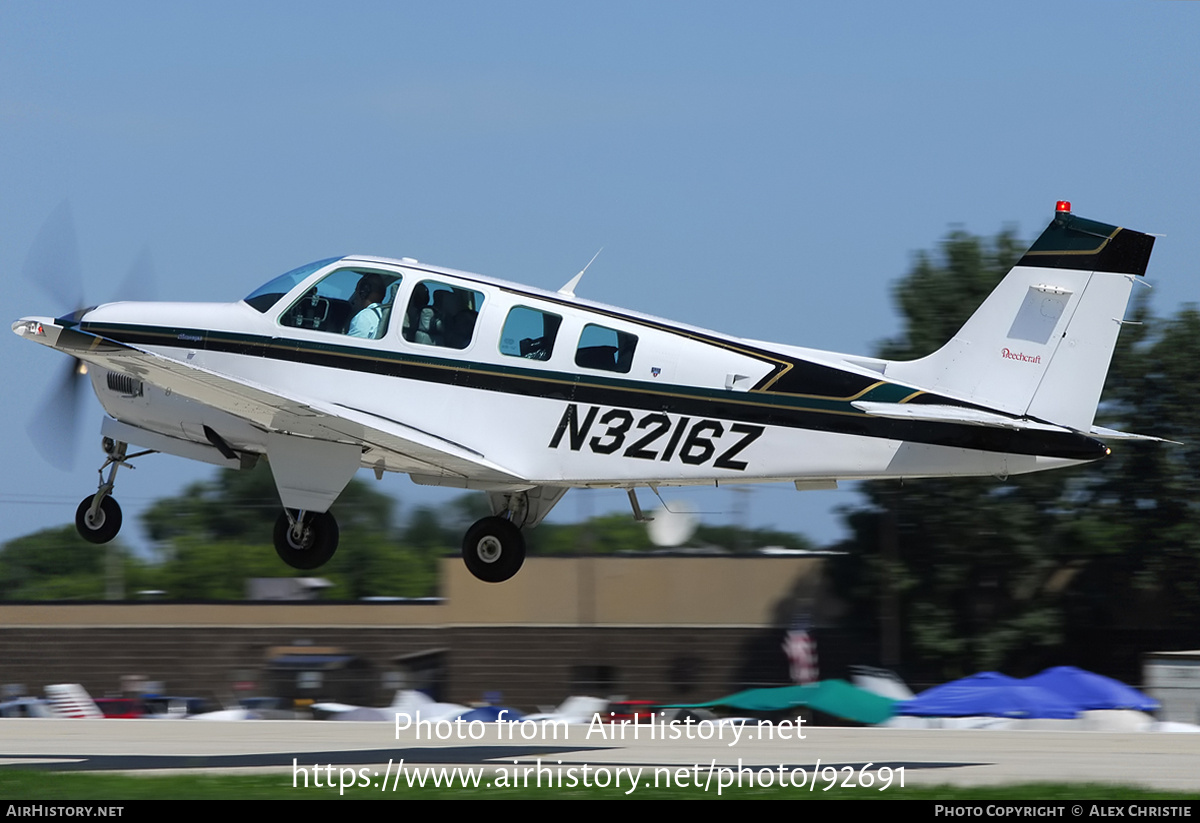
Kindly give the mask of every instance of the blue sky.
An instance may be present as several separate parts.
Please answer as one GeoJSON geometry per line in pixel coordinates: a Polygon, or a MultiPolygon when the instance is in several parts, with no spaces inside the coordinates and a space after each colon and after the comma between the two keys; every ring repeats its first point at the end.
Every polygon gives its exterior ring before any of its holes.
{"type": "MultiPolygon", "coordinates": [[[[0,5],[0,297],[10,319],[63,310],[19,275],[37,230],[64,198],[73,206],[89,302],[109,300],[143,247],[154,255],[160,300],[236,300],[275,274],[307,261],[350,252],[404,256],[557,289],[603,245],[579,295],[739,335],[864,354],[899,328],[890,293],[916,250],[934,247],[952,225],[988,235],[1009,224],[1030,240],[1050,218],[1055,199],[1071,199],[1081,215],[1164,235],[1148,272],[1158,313],[1200,298],[1200,151],[1200,6],[1184,3],[585,3],[526,2],[372,3],[57,3],[9,1],[0,5]]],[[[6,387],[0,541],[71,520],[77,502],[95,489],[100,408],[90,399],[73,473],[47,465],[29,443],[25,427],[58,373],[56,355],[6,334],[0,340],[0,378],[6,387]]],[[[835,507],[855,502],[853,491],[806,493],[775,485],[750,494],[747,520],[831,538],[840,533],[835,507]]],[[[119,477],[117,492],[131,530],[140,507],[210,472],[175,458],[153,456],[119,477]]],[[[623,493],[571,493],[555,512],[559,520],[625,506],[623,493]]],[[[391,477],[382,484],[407,508],[450,500],[454,494],[391,477]]],[[[731,491],[687,494],[716,523],[737,519],[731,491]]]]}

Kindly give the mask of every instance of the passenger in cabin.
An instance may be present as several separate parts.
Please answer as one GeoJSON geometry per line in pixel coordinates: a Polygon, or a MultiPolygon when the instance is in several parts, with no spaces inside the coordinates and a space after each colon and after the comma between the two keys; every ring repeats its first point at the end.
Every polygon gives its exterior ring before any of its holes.
{"type": "Polygon", "coordinates": [[[442,324],[443,328],[442,345],[455,349],[464,349],[469,345],[472,338],[477,312],[471,309],[468,292],[456,289],[448,293],[445,303],[442,324]]]}
{"type": "Polygon", "coordinates": [[[454,287],[435,281],[423,281],[414,287],[405,315],[403,333],[404,339],[420,344],[462,350],[470,345],[483,296],[480,292],[454,287]]]}
{"type": "Polygon", "coordinates": [[[410,306],[410,311],[415,310],[416,322],[414,327],[415,331],[412,342],[428,345],[442,345],[442,335],[441,308],[444,302],[445,291],[435,291],[430,295],[427,288],[423,295],[425,302],[418,305],[417,301],[418,295],[415,290],[410,306]]]}
{"type": "Polygon", "coordinates": [[[384,312],[382,304],[386,292],[382,276],[373,272],[368,272],[362,276],[350,301],[351,310],[356,312],[349,325],[348,336],[367,339],[376,339],[384,312]]]}
{"type": "Polygon", "coordinates": [[[429,301],[429,289],[423,282],[417,284],[414,288],[404,317],[402,330],[404,338],[410,342],[430,342],[425,340],[417,341],[413,331],[419,327],[422,312],[429,301]]]}

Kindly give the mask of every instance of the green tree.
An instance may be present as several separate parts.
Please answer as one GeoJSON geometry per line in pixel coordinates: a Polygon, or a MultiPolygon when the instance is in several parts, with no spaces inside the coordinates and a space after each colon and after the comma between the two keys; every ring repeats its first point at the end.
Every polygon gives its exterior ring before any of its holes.
{"type": "Polygon", "coordinates": [[[1177,441],[1173,443],[1118,443],[1111,458],[1090,468],[1080,494],[1086,506],[1086,517],[1079,526],[1090,541],[1090,553],[1079,569],[1071,603],[1073,622],[1109,631],[1116,629],[1173,629],[1194,624],[1200,617],[1200,385],[1196,380],[1200,355],[1200,314],[1194,306],[1183,307],[1172,319],[1155,321],[1141,305],[1137,317],[1146,324],[1127,328],[1132,340],[1118,351],[1106,390],[1107,403],[1101,408],[1107,425],[1177,441]]]}
{"type": "Polygon", "coordinates": [[[248,540],[269,543],[276,518],[280,510],[280,502],[269,467],[263,460],[250,470],[221,470],[210,479],[191,484],[178,497],[160,499],[144,513],[142,520],[152,541],[166,543],[177,537],[185,535],[210,540],[248,540]]]}
{"type": "Polygon", "coordinates": [[[1014,228],[1005,228],[989,241],[958,229],[951,231],[934,254],[924,251],[916,253],[912,270],[894,286],[893,296],[904,322],[902,334],[882,344],[879,356],[891,359],[913,359],[932,353],[950,340],[1020,258],[1027,247],[1019,241],[1014,228]]]}
{"type": "Polygon", "coordinates": [[[101,546],[84,541],[77,533],[73,525],[44,530],[12,540],[0,547],[0,600],[39,600],[120,598],[157,585],[153,570],[144,563],[130,556],[122,544],[118,542],[101,546]]]}
{"type": "MultiPolygon", "coordinates": [[[[270,467],[263,462],[251,470],[222,470],[210,480],[191,485],[181,496],[157,501],[143,517],[151,538],[158,542],[163,584],[170,598],[238,599],[243,596],[247,577],[314,576],[314,572],[293,570],[283,565],[272,548],[273,530],[281,509],[270,467]]],[[[436,587],[436,566],[399,540],[393,521],[394,500],[357,479],[351,481],[331,510],[339,522],[339,549],[330,563],[315,573],[335,584],[326,595],[336,599],[355,599],[371,596],[416,596],[432,594],[436,587]]]]}
{"type": "MultiPolygon", "coordinates": [[[[1002,666],[1014,674],[1058,661],[1080,647],[1104,650],[1097,667],[1134,671],[1140,646],[1133,642],[1116,649],[1114,637],[1171,638],[1200,618],[1200,380],[1200,310],[1187,306],[1168,320],[1155,320],[1142,292],[1136,292],[1113,359],[1097,419],[1101,425],[1165,438],[1179,443],[1115,441],[1110,458],[1073,469],[1007,479],[966,479],[864,484],[865,503],[846,512],[853,536],[842,546],[850,554],[835,566],[835,581],[860,628],[873,633],[894,624],[900,626],[900,644],[883,643],[887,652],[898,651],[909,668],[937,678],[1002,666]]],[[[897,358],[923,357],[947,341],[1018,258],[1022,247],[1008,229],[989,242],[954,230],[933,254],[921,253],[895,291],[904,319],[904,333],[883,345],[882,356],[897,358]]]]}
{"type": "MultiPolygon", "coordinates": [[[[546,556],[564,556],[586,554],[609,554],[621,552],[650,552],[660,549],[651,541],[646,524],[636,521],[628,514],[611,514],[594,517],[580,524],[544,524],[526,534],[531,554],[546,556]]],[[[716,547],[733,551],[771,546],[801,549],[813,549],[812,543],[805,536],[768,529],[744,529],[738,526],[700,524],[691,538],[685,543],[686,547],[716,547]]]]}
{"type": "Polygon", "coordinates": [[[530,554],[546,556],[567,556],[583,554],[608,554],[624,551],[645,551],[655,548],[649,538],[645,524],[637,522],[628,514],[610,514],[592,518],[581,524],[542,524],[526,534],[530,554]]]}
{"type": "MultiPolygon", "coordinates": [[[[832,573],[840,593],[853,605],[853,618],[864,632],[878,631],[881,623],[898,622],[900,646],[884,651],[934,676],[955,676],[1008,665],[1031,666],[1045,650],[1061,642],[1064,627],[1062,598],[1057,587],[1070,554],[1063,526],[1073,510],[1066,490],[1079,479],[1069,471],[1009,478],[960,478],[863,484],[865,503],[846,514],[853,535],[839,548],[849,552],[832,573]]],[[[909,274],[898,283],[894,292],[904,320],[903,333],[882,345],[880,355],[893,359],[919,358],[946,344],[1020,257],[1023,247],[1008,228],[989,241],[953,230],[934,253],[919,253],[909,274]]]]}

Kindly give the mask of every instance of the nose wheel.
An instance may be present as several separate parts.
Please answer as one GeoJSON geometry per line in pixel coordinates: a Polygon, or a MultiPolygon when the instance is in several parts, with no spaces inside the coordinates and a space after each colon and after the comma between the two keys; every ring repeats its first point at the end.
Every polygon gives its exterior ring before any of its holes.
{"type": "Polygon", "coordinates": [[[335,518],[329,513],[299,512],[295,515],[285,509],[278,518],[274,531],[274,546],[279,557],[288,565],[295,569],[308,570],[319,568],[329,561],[336,551],[339,539],[339,529],[335,518]]]}
{"type": "Polygon", "coordinates": [[[95,506],[96,495],[91,495],[83,500],[77,509],[75,522],[77,530],[81,537],[91,543],[100,544],[109,542],[117,536],[122,524],[122,512],[116,500],[109,496],[102,497],[99,502],[99,506],[95,506]]]}
{"type": "Polygon", "coordinates": [[[78,534],[85,540],[95,544],[108,543],[116,537],[122,525],[122,513],[119,505],[111,495],[114,487],[117,469],[122,466],[133,468],[127,461],[153,452],[148,450],[131,455],[127,454],[127,443],[105,437],[101,443],[107,458],[99,472],[100,478],[97,492],[83,500],[77,509],[75,522],[78,534]],[[109,470],[105,479],[105,469],[109,470]]]}
{"type": "Polygon", "coordinates": [[[520,529],[507,519],[495,516],[480,519],[467,531],[463,543],[463,559],[469,571],[476,577],[485,582],[499,583],[509,579],[519,571],[525,558],[525,541],[520,529]]]}

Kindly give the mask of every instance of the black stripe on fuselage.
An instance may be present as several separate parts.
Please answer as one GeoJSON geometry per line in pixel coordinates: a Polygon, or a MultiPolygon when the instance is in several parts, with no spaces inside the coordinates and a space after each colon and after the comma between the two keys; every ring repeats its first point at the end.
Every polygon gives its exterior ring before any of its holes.
{"type": "MultiPolygon", "coordinates": [[[[1100,442],[1080,434],[1006,429],[938,422],[897,420],[867,415],[849,405],[852,398],[894,403],[912,394],[913,389],[846,373],[838,394],[826,391],[835,384],[822,379],[805,394],[770,391],[737,392],[676,385],[657,385],[620,378],[513,367],[388,351],[374,351],[333,343],[200,330],[84,322],[80,330],[134,346],[155,346],[227,353],[486,391],[593,405],[666,412],[681,415],[912,442],[990,452],[1045,456],[1078,460],[1095,460],[1108,453],[1100,442]]],[[[974,408],[954,400],[924,394],[920,400],[974,408]]],[[[805,374],[812,364],[795,359],[787,373],[805,374]]],[[[815,378],[828,377],[826,366],[809,373],[815,378]]]]}

